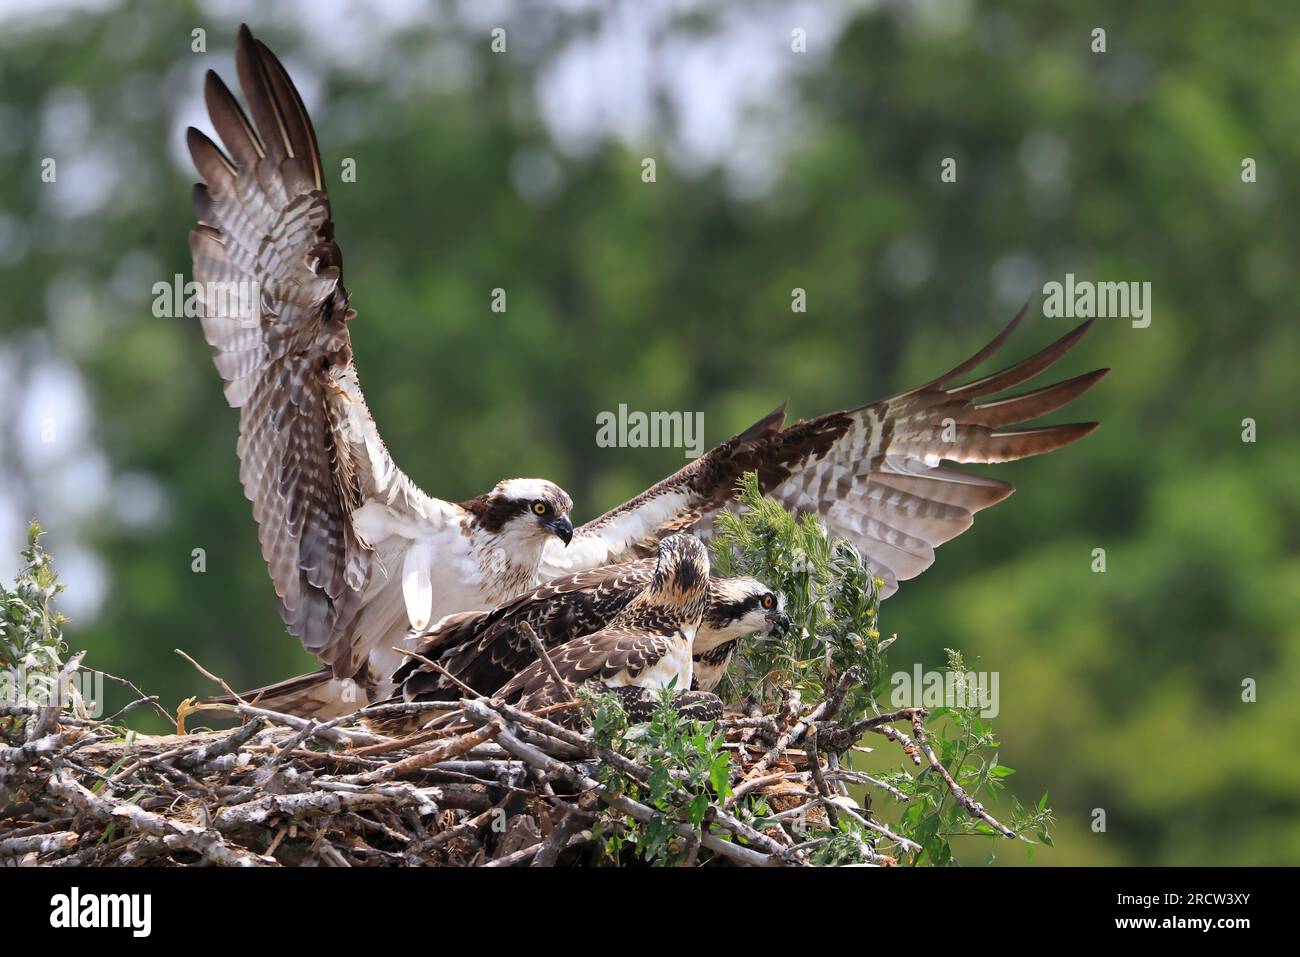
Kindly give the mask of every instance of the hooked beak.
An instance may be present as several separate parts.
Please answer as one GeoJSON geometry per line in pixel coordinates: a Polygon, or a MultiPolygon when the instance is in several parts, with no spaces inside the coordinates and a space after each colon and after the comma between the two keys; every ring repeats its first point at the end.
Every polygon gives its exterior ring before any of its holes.
{"type": "Polygon", "coordinates": [[[769,633],[783,635],[789,630],[790,624],[790,620],[787,614],[782,611],[776,610],[767,613],[764,617],[769,626],[769,633]]]}
{"type": "Polygon", "coordinates": [[[560,538],[566,547],[570,544],[574,533],[574,527],[570,518],[566,515],[558,515],[550,521],[546,523],[544,527],[560,538]]]}

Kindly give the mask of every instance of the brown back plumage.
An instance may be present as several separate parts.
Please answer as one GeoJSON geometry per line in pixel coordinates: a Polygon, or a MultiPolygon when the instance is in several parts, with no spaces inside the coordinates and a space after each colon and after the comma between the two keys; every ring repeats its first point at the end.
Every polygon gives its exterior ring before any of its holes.
{"type": "Polygon", "coordinates": [[[495,695],[531,710],[561,700],[575,688],[588,683],[598,685],[611,680],[634,684],[667,656],[681,652],[690,657],[690,641],[701,620],[708,600],[709,562],[706,548],[692,535],[672,535],[659,544],[655,570],[650,581],[604,630],[569,641],[549,653],[553,663],[569,688],[559,688],[543,662],[534,662],[499,689],[495,695]]]}
{"type": "Polygon", "coordinates": [[[523,624],[528,624],[547,647],[555,646],[606,627],[651,579],[656,560],[644,559],[635,562],[596,569],[555,580],[488,611],[450,615],[422,637],[415,650],[420,658],[410,658],[392,676],[405,700],[453,700],[462,696],[463,690],[421,659],[433,660],[462,683],[483,694],[491,694],[537,658],[532,646],[520,629],[523,624]]]}
{"type": "MultiPolygon", "coordinates": [[[[490,610],[450,615],[420,637],[415,652],[392,676],[403,701],[457,700],[464,695],[463,684],[482,694],[491,694],[537,658],[534,648],[522,630],[526,623],[548,649],[604,629],[650,582],[658,559],[644,559],[555,579],[490,610]]],[[[764,613],[758,602],[771,590],[755,579],[746,577],[724,578],[710,575],[707,605],[694,643],[695,658],[723,641],[734,648],[736,629],[749,624],[754,632],[775,627],[770,622],[748,623],[750,616],[764,613]]],[[[716,681],[699,686],[711,691],[716,681]]],[[[715,657],[709,660],[717,665],[723,660],[715,657]]],[[[722,666],[712,669],[721,675],[722,666]]]]}

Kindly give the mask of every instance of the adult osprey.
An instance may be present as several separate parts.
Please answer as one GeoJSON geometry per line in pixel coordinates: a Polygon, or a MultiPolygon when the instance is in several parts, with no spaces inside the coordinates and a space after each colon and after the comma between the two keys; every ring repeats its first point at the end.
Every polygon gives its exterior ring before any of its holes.
{"type": "Polygon", "coordinates": [[[574,531],[568,495],[549,482],[533,479],[505,480],[485,495],[460,505],[425,494],[393,463],[366,405],[354,366],[348,324],[355,316],[346,288],[314,131],[300,97],[275,55],[241,26],[235,62],[251,120],[219,77],[209,71],[204,89],[209,114],[225,151],[197,129],[188,129],[187,144],[203,180],[192,192],[198,223],[190,235],[194,277],[204,294],[202,325],[231,405],[240,409],[239,469],[287,629],[327,666],[343,687],[329,689],[335,701],[356,681],[388,695],[387,678],[403,658],[393,647],[446,614],[489,608],[551,578],[653,554],[660,539],[688,529],[707,535],[714,515],[728,504],[738,476],[756,470],[763,491],[790,508],[822,515],[831,534],[852,540],[890,592],[932,564],[934,547],[968,528],[975,512],[1010,495],[1011,484],[958,472],[939,463],[997,463],[1050,452],[1085,436],[1097,423],[1006,429],[1059,408],[1095,384],[1104,369],[1001,400],[977,401],[1024,382],[1050,366],[1077,342],[1087,322],[1032,357],[962,386],[951,383],[989,357],[1010,336],[1024,309],[989,345],[951,371],[911,391],[784,427],[784,406],[631,500],[574,531]],[[257,315],[244,316],[234,306],[240,296],[208,294],[236,284],[257,290],[257,315]]]}

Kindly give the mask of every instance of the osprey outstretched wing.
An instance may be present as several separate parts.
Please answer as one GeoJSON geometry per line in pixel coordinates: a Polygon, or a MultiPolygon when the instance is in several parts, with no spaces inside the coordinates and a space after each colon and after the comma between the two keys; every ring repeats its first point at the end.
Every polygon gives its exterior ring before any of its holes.
{"type": "Polygon", "coordinates": [[[524,478],[501,482],[491,493],[459,505],[425,495],[394,463],[377,431],[358,382],[347,324],[353,319],[313,127],[301,99],[277,58],[244,27],[238,33],[236,67],[252,120],[215,72],[208,72],[204,91],[209,114],[225,151],[197,129],[187,130],[188,148],[204,181],[193,189],[198,224],[190,234],[193,270],[205,306],[201,322],[230,404],[240,409],[239,457],[242,486],[250,501],[285,626],[339,678],[368,682],[387,675],[401,659],[390,646],[446,613],[490,606],[536,583],[536,567],[544,540],[572,534],[569,497],[551,483],[524,478]]]}
{"type": "Polygon", "coordinates": [[[1051,366],[1075,345],[1092,321],[1085,322],[1043,350],[1004,369],[959,386],[951,383],[980,365],[1003,344],[1025,315],[1023,308],[998,336],[973,356],[925,385],[858,408],[825,414],[784,428],[784,405],[630,501],[579,527],[568,550],[546,546],[541,571],[542,578],[646,555],[663,535],[688,529],[707,537],[715,514],[730,504],[737,479],[748,470],[757,472],[761,491],[793,510],[821,515],[832,535],[850,539],[885,584],[881,597],[892,595],[900,581],[917,576],[934,562],[934,548],[971,527],[974,513],[1004,499],[1015,490],[1010,483],[949,469],[939,463],[998,463],[1039,455],[1075,442],[1098,427],[1094,422],[1016,429],[1005,428],[1034,419],[1062,407],[1095,385],[1109,370],[1101,369],[1010,397],[988,398],[1025,382],[1051,366]]]}
{"type": "Polygon", "coordinates": [[[339,641],[356,615],[375,557],[351,519],[369,497],[388,498],[415,523],[440,513],[440,504],[427,499],[394,465],[378,435],[355,380],[345,322],[352,318],[310,118],[277,61],[242,27],[239,38],[238,66],[257,131],[216,73],[207,73],[205,95],[209,113],[230,158],[196,128],[186,131],[190,153],[206,184],[195,185],[192,197],[199,223],[190,233],[194,278],[204,292],[203,329],[223,379],[228,403],[241,409],[239,451],[241,480],[259,526],[259,536],[286,626],[311,651],[330,663],[349,654],[339,641]],[[257,295],[258,315],[240,315],[220,309],[220,299],[208,291],[246,283],[257,295]]]}

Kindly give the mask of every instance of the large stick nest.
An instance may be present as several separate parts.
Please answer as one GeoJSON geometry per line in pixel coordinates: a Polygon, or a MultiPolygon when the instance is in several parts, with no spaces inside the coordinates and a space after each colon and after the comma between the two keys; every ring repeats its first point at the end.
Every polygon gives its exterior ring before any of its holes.
{"type": "Polygon", "coordinates": [[[910,759],[940,772],[969,813],[1010,834],[952,782],[927,743],[920,709],[906,709],[843,726],[835,717],[856,674],[847,673],[825,700],[808,707],[789,694],[770,713],[730,711],[720,724],[729,761],[730,797],[712,802],[698,825],[688,823],[688,795],[671,782],[653,807],[638,798],[654,770],[656,756],[634,761],[551,719],[563,715],[531,714],[491,698],[464,699],[454,705],[378,705],[323,724],[243,703],[232,707],[244,723],[230,730],[148,736],[76,715],[75,710],[24,705],[0,708],[0,728],[10,728],[0,752],[0,864],[83,865],[361,866],[475,865],[498,866],[611,863],[608,836],[638,823],[668,827],[675,861],[687,864],[808,865],[816,848],[840,832],[833,827],[845,815],[878,840],[863,841],[859,857],[865,863],[892,864],[896,853],[916,850],[916,845],[875,820],[867,807],[848,797],[848,784],[867,785],[906,799],[887,784],[840,763],[864,734],[875,732],[901,745],[910,759]],[[373,730],[387,719],[419,712],[419,719],[441,717],[438,728],[392,739],[373,730]],[[767,811],[761,822],[741,811],[754,796],[763,795],[767,811]]]}

